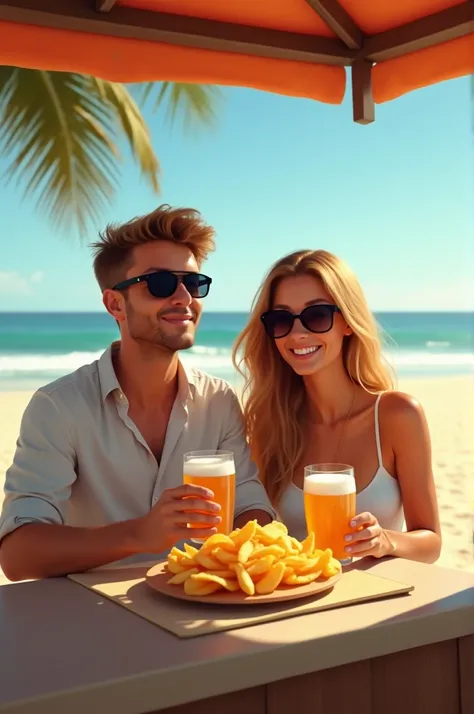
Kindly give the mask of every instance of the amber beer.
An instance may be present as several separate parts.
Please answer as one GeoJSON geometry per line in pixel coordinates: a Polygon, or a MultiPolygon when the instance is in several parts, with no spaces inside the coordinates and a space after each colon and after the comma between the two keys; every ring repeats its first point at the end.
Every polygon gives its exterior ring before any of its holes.
{"type": "MultiPolygon", "coordinates": [[[[191,484],[210,489],[214,494],[213,501],[221,505],[221,511],[217,514],[222,518],[221,523],[216,526],[218,533],[228,534],[232,532],[235,506],[235,466],[232,452],[222,451],[199,451],[189,452],[184,455],[184,472],[183,479],[185,484],[191,484]]],[[[207,526],[197,523],[193,524],[191,520],[188,528],[202,528],[207,526]]]]}
{"type": "Polygon", "coordinates": [[[328,464],[305,466],[304,493],[304,499],[305,515],[308,533],[315,532],[315,548],[322,549],[331,548],[334,557],[343,563],[349,563],[351,559],[344,549],[346,544],[344,536],[351,531],[349,523],[356,514],[356,488],[353,467],[346,465],[328,464]]]}

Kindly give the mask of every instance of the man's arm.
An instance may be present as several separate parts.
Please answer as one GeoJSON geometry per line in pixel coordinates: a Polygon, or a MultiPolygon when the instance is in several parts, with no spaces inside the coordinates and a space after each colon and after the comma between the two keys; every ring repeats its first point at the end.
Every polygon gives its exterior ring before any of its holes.
{"type": "Polygon", "coordinates": [[[239,516],[234,519],[234,528],[242,528],[248,521],[252,520],[256,520],[262,526],[272,522],[273,518],[267,511],[257,509],[243,512],[239,516]]]}
{"type": "Polygon", "coordinates": [[[227,450],[233,452],[236,471],[236,501],[234,519],[234,527],[242,527],[247,521],[255,519],[262,525],[270,522],[277,517],[264,488],[258,476],[258,471],[250,456],[250,450],[246,439],[241,408],[237,398],[229,385],[226,397],[228,409],[223,428],[223,434],[218,449],[227,450]]]}
{"type": "Polygon", "coordinates": [[[138,521],[125,521],[97,528],[83,528],[61,525],[38,523],[26,524],[5,536],[0,547],[0,564],[7,578],[12,581],[43,578],[66,575],[73,572],[82,572],[138,553],[137,543],[138,521]]]}
{"type": "Polygon", "coordinates": [[[13,463],[6,476],[5,497],[0,523],[0,565],[10,581],[54,576],[93,568],[137,553],[135,541],[136,521],[131,521],[98,528],[77,528],[64,525],[67,505],[76,476],[74,443],[68,424],[68,415],[49,394],[40,390],[33,397],[25,411],[13,463]]]}

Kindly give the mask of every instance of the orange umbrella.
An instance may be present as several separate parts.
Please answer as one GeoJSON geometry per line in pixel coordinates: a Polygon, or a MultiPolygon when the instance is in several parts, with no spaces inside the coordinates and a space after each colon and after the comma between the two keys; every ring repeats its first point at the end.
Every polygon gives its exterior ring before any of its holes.
{"type": "Polygon", "coordinates": [[[420,87],[474,73],[474,0],[0,0],[0,64],[39,69],[78,72],[124,83],[163,80],[240,86],[337,104],[343,101],[346,81],[345,67],[351,68],[354,121],[365,124],[374,120],[374,104],[388,101],[420,87]]]}

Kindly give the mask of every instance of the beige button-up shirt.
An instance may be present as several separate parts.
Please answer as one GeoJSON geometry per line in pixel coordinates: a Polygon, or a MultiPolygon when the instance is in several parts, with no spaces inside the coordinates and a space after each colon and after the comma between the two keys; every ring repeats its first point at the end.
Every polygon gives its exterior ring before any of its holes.
{"type": "Polygon", "coordinates": [[[27,522],[39,522],[87,527],[94,527],[143,516],[156,503],[164,489],[175,487],[183,482],[183,453],[194,450],[221,449],[233,451],[236,469],[236,501],[235,516],[252,509],[261,509],[276,517],[250,456],[244,433],[240,406],[233,390],[226,382],[194,369],[187,370],[180,364],[178,394],[172,409],[161,460],[159,465],[136,426],[128,415],[128,402],[119,385],[112,363],[112,346],[98,360],[38,390],[25,410],[13,463],[6,475],[4,504],[0,520],[0,539],[27,522]]]}

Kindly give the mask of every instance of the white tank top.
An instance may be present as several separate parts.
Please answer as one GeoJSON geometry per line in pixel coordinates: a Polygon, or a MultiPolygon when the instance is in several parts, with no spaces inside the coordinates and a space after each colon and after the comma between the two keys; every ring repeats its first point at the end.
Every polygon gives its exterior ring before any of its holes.
{"type": "MultiPolygon", "coordinates": [[[[382,528],[390,530],[400,531],[404,529],[404,516],[400,489],[398,481],[383,466],[380,438],[379,419],[379,404],[382,394],[378,395],[375,405],[375,433],[378,462],[378,468],[372,480],[356,497],[356,513],[371,512],[377,519],[382,528]]],[[[283,494],[278,507],[279,517],[286,525],[291,535],[301,540],[307,535],[304,511],[303,491],[291,482],[283,494]]]]}

